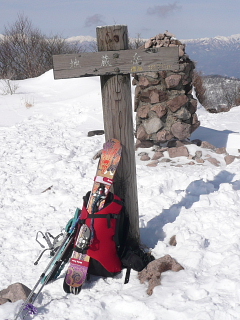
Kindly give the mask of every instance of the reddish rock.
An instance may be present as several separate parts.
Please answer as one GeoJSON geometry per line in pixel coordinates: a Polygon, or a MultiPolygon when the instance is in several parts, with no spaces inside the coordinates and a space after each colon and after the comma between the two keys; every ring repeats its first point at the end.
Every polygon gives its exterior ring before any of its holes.
{"type": "Polygon", "coordinates": [[[217,154],[226,154],[226,148],[224,147],[220,147],[222,148],[216,148],[215,151],[217,154]]]}
{"type": "Polygon", "coordinates": [[[166,114],[167,113],[167,109],[166,106],[158,103],[159,104],[155,104],[151,109],[152,110],[155,112],[156,112],[157,116],[160,118],[166,114]]]}
{"type": "Polygon", "coordinates": [[[195,162],[191,161],[192,162],[186,163],[189,165],[195,165],[195,162]]]}
{"type": "Polygon", "coordinates": [[[152,295],[154,287],[161,284],[161,276],[162,272],[165,272],[169,270],[177,272],[184,269],[178,262],[169,255],[166,255],[163,257],[155,260],[149,263],[146,268],[141,271],[138,275],[140,282],[140,283],[144,283],[148,281],[148,288],[147,293],[148,295],[152,295]]]}
{"type": "Polygon", "coordinates": [[[139,79],[138,85],[142,87],[146,87],[159,84],[161,80],[157,78],[155,78],[144,76],[140,76],[139,79]]]}
{"type": "Polygon", "coordinates": [[[182,57],[185,53],[185,46],[184,45],[180,45],[179,48],[179,57],[182,57]]]}
{"type": "Polygon", "coordinates": [[[177,87],[179,84],[181,79],[181,75],[175,74],[169,76],[164,80],[166,81],[166,85],[168,89],[171,88],[177,87]]]}
{"type": "Polygon", "coordinates": [[[179,146],[181,147],[176,147],[170,148],[168,149],[169,157],[171,158],[183,156],[188,157],[189,155],[188,149],[184,146],[179,146]]]}
{"type": "Polygon", "coordinates": [[[163,40],[164,38],[164,34],[161,33],[156,36],[156,40],[163,40]]]}
{"type": "Polygon", "coordinates": [[[159,95],[159,91],[156,89],[152,90],[151,89],[149,96],[151,104],[157,103],[160,102],[159,95]]]}
{"type": "Polygon", "coordinates": [[[151,105],[150,104],[146,104],[141,106],[137,109],[137,115],[141,118],[147,118],[148,114],[148,113],[150,110],[151,105]]]}
{"type": "Polygon", "coordinates": [[[146,42],[145,43],[145,49],[146,49],[150,48],[153,44],[153,41],[151,39],[146,42]]]}
{"type": "Polygon", "coordinates": [[[163,41],[159,40],[157,40],[157,45],[156,46],[157,48],[161,47],[165,46],[164,45],[163,41]]]}
{"type": "Polygon", "coordinates": [[[0,296],[0,305],[2,305],[7,302],[11,302],[10,301],[9,299],[1,298],[0,296]]]}
{"type": "Polygon", "coordinates": [[[201,146],[203,148],[214,150],[217,148],[210,143],[206,141],[202,141],[201,146]]]}
{"type": "Polygon", "coordinates": [[[148,134],[147,134],[145,129],[143,125],[140,125],[137,131],[136,137],[138,138],[136,139],[143,140],[148,140],[148,136],[149,138],[148,134]]]}
{"type": "Polygon", "coordinates": [[[21,283],[16,283],[9,285],[7,289],[4,289],[0,291],[0,296],[2,299],[6,299],[12,301],[10,302],[15,302],[19,300],[26,300],[31,291],[28,287],[21,283]]]}
{"type": "Polygon", "coordinates": [[[168,96],[166,91],[159,90],[158,92],[159,96],[159,102],[164,102],[168,100],[168,96]]]}
{"type": "Polygon", "coordinates": [[[157,160],[163,157],[164,156],[163,152],[159,151],[156,151],[153,156],[152,159],[153,160],[157,160]]]}
{"type": "Polygon", "coordinates": [[[140,95],[139,99],[141,102],[150,103],[150,96],[149,98],[150,92],[148,91],[144,92],[142,91],[140,95]]]}
{"type": "Polygon", "coordinates": [[[225,161],[227,165],[231,164],[235,159],[236,157],[232,155],[226,155],[224,158],[225,161]]]}
{"type": "Polygon", "coordinates": [[[149,155],[147,154],[143,154],[140,158],[141,161],[149,161],[150,159],[149,155]]]}
{"type": "Polygon", "coordinates": [[[157,140],[161,142],[165,142],[173,138],[173,136],[169,131],[165,130],[161,130],[161,131],[157,133],[157,140]]]}
{"type": "Polygon", "coordinates": [[[179,139],[179,140],[183,140],[189,137],[191,133],[191,125],[184,123],[177,122],[173,124],[171,128],[171,131],[174,136],[175,137],[179,139]]]}
{"type": "Polygon", "coordinates": [[[188,99],[186,95],[180,95],[172,99],[167,102],[167,105],[172,112],[175,112],[183,106],[188,102],[188,99]]]}
{"type": "Polygon", "coordinates": [[[168,158],[161,158],[163,159],[159,160],[159,162],[164,163],[170,162],[172,161],[168,158]]]}
{"type": "Polygon", "coordinates": [[[210,156],[211,157],[209,157],[205,160],[208,161],[212,164],[216,166],[219,166],[220,164],[220,163],[217,159],[210,156]]]}
{"type": "Polygon", "coordinates": [[[156,160],[154,161],[153,161],[147,164],[147,166],[152,167],[156,167],[157,166],[159,162],[156,160]]]}
{"type": "Polygon", "coordinates": [[[197,158],[194,160],[198,163],[204,163],[205,161],[201,158],[197,158]]]}
{"type": "Polygon", "coordinates": [[[140,76],[139,79],[139,84],[138,82],[139,86],[146,87],[150,85],[150,83],[148,79],[146,79],[148,78],[144,76],[140,76]]]}
{"type": "Polygon", "coordinates": [[[190,111],[193,115],[197,110],[197,100],[195,99],[190,99],[189,103],[187,109],[188,107],[189,113],[190,111]]]}

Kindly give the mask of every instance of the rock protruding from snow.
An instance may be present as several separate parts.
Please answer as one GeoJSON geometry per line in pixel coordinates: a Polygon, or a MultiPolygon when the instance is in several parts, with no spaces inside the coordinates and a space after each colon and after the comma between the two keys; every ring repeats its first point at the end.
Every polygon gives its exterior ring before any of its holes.
{"type": "Polygon", "coordinates": [[[19,300],[26,300],[31,291],[28,287],[21,283],[16,283],[9,285],[8,288],[4,289],[0,291],[0,297],[2,302],[8,302],[6,301],[15,302],[19,300]]]}
{"type": "Polygon", "coordinates": [[[183,140],[190,137],[191,133],[199,127],[200,123],[195,112],[197,108],[197,100],[192,97],[192,83],[194,64],[185,53],[185,45],[178,40],[169,31],[149,39],[145,44],[145,49],[152,48],[178,46],[179,50],[179,56],[180,70],[139,73],[134,75],[133,85],[136,85],[135,94],[136,128],[136,136],[139,141],[152,141],[156,144],[164,143],[175,137],[180,140],[183,140]]]}
{"type": "MultiPolygon", "coordinates": [[[[212,165],[217,167],[231,164],[234,160],[240,157],[238,156],[228,154],[225,147],[219,148],[206,141],[196,140],[188,141],[190,140],[182,141],[176,140],[172,140],[168,142],[166,147],[158,146],[152,146],[152,148],[149,152],[141,151],[138,155],[141,161],[147,161],[146,165],[150,167],[156,167],[158,164],[166,162],[171,162],[171,165],[177,166],[181,166],[185,164],[192,165],[202,165],[206,162],[212,165]],[[177,163],[175,160],[177,157],[177,163]],[[153,160],[150,163],[149,160],[153,160]]],[[[145,145],[146,142],[143,142],[135,146],[145,149],[143,148],[150,148],[151,146],[147,144],[145,145]]]]}
{"type": "Polygon", "coordinates": [[[148,286],[147,293],[148,295],[152,295],[154,287],[160,285],[161,283],[161,273],[169,270],[174,271],[176,272],[184,269],[178,262],[169,255],[165,255],[164,257],[160,258],[149,263],[146,268],[145,268],[140,272],[139,273],[139,279],[141,283],[148,281],[148,286]]]}

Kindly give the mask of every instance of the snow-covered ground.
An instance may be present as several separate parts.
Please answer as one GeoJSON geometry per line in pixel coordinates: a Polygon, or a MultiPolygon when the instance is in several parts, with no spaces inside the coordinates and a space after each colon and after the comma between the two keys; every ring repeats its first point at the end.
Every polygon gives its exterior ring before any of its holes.
{"type": "MultiPolygon", "coordinates": [[[[240,189],[240,159],[236,159],[228,167],[222,160],[222,155],[218,155],[221,165],[217,167],[209,163],[190,165],[184,164],[185,159],[175,159],[184,165],[174,166],[168,163],[159,163],[157,167],[148,167],[145,163],[140,161],[136,150],[138,194],[141,235],[142,242],[150,248],[157,259],[170,253],[185,269],[177,273],[170,271],[163,273],[161,285],[155,288],[152,297],[146,294],[147,284],[140,284],[136,271],[131,273],[130,282],[124,286],[125,271],[115,278],[99,278],[85,284],[80,294],[76,296],[66,294],[62,288],[64,273],[59,279],[45,287],[37,301],[38,313],[35,320],[75,320],[120,320],[124,319],[173,320],[227,320],[240,319],[240,211],[239,207],[240,189]],[[169,239],[176,234],[177,246],[169,246],[169,239]]],[[[97,164],[92,158],[104,142],[104,136],[87,137],[87,131],[103,128],[99,77],[63,80],[54,80],[52,70],[39,77],[18,82],[19,87],[15,95],[0,95],[0,231],[1,258],[0,263],[1,290],[16,282],[20,282],[32,288],[49,262],[47,253],[37,266],[32,265],[42,250],[35,240],[37,230],[48,231],[56,236],[73,215],[76,208],[82,206],[82,197],[92,186],[97,164]]],[[[240,108],[234,108],[229,113],[209,114],[199,105],[198,114],[202,125],[191,137],[209,141],[218,147],[226,146],[229,133],[239,132],[240,108]]],[[[0,319],[12,320],[23,301],[0,305],[0,319]]]]}

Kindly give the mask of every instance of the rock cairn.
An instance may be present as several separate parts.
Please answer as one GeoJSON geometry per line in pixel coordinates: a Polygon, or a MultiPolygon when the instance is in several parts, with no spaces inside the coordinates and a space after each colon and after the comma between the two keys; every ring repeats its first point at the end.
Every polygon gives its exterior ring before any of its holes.
{"type": "Polygon", "coordinates": [[[197,129],[200,124],[196,114],[197,104],[197,100],[192,97],[192,85],[193,71],[195,67],[194,62],[189,59],[185,52],[185,45],[175,38],[173,34],[166,32],[150,39],[145,44],[145,49],[151,48],[179,46],[179,60],[180,66],[179,70],[153,72],[149,72],[134,74],[133,85],[136,85],[135,94],[136,130],[137,146],[143,146],[160,145],[173,139],[182,140],[189,138],[192,132],[197,129]]]}

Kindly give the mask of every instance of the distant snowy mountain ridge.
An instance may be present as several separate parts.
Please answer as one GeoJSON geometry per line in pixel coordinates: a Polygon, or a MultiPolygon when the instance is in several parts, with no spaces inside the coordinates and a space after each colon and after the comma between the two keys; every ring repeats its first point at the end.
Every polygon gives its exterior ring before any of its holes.
{"type": "Polygon", "coordinates": [[[75,36],[65,39],[69,42],[77,41],[82,42],[87,42],[96,41],[96,38],[95,38],[91,36],[75,36]]]}
{"type": "Polygon", "coordinates": [[[210,38],[205,38],[187,39],[181,39],[182,42],[187,44],[190,43],[199,43],[199,42],[203,44],[216,43],[224,43],[222,44],[240,42],[240,34],[234,34],[236,35],[226,36],[218,36],[210,38]]]}

